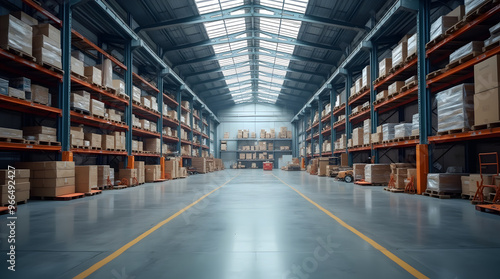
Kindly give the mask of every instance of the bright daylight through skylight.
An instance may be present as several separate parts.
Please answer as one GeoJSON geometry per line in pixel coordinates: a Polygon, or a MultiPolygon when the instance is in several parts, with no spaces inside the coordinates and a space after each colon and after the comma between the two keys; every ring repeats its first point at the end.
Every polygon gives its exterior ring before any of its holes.
{"type": "MultiPolygon", "coordinates": [[[[283,67],[288,67],[290,61],[289,57],[293,52],[295,46],[284,42],[277,43],[273,40],[269,40],[273,34],[279,37],[297,38],[301,25],[300,21],[276,18],[260,17],[258,15],[274,15],[274,12],[262,8],[257,10],[256,17],[260,18],[260,27],[252,34],[252,29],[236,37],[237,39],[248,38],[243,41],[221,43],[213,46],[213,50],[218,58],[219,65],[225,68],[222,72],[226,79],[226,83],[235,103],[252,102],[255,96],[257,102],[275,103],[280,94],[286,73],[283,67]],[[259,43],[249,46],[249,40],[254,39],[259,43]],[[254,65],[253,71],[250,66],[254,65]]],[[[230,18],[204,23],[205,28],[210,39],[222,37],[247,31],[246,19],[249,16],[230,18]]],[[[200,14],[214,13],[232,8],[236,8],[244,5],[244,0],[194,0],[200,14]]],[[[259,5],[270,8],[301,13],[305,13],[308,0],[261,0],[259,5]]],[[[244,9],[236,9],[230,16],[249,14],[249,8],[244,9]]]]}

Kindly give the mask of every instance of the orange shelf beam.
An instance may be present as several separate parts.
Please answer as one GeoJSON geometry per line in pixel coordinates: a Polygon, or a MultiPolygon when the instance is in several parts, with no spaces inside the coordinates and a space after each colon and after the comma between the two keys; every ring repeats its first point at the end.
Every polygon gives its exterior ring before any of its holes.
{"type": "Polygon", "coordinates": [[[127,70],[127,68],[124,64],[108,53],[93,43],[75,30],[72,30],[72,40],[73,44],[75,41],[82,42],[91,48],[97,51],[110,60],[115,64],[124,70],[127,70]]]}
{"type": "Polygon", "coordinates": [[[26,4],[32,8],[36,10],[58,25],[58,27],[62,27],[62,21],[58,18],[52,14],[36,3],[34,1],[30,0],[22,0],[22,2],[26,4]]]}
{"type": "Polygon", "coordinates": [[[305,140],[307,141],[311,141],[311,139],[313,138],[309,137],[305,140]]]}
{"type": "Polygon", "coordinates": [[[349,105],[351,105],[357,102],[363,98],[367,96],[369,96],[370,90],[366,90],[366,91],[362,93],[356,97],[352,99],[349,101],[348,102],[349,105]]]}
{"type": "Polygon", "coordinates": [[[133,152],[132,155],[138,157],[161,157],[161,155],[160,154],[148,153],[143,153],[133,152]]]}
{"type": "Polygon", "coordinates": [[[203,121],[202,120],[203,125],[207,126],[208,128],[208,123],[203,121]]]}
{"type": "Polygon", "coordinates": [[[332,154],[332,152],[324,152],[320,155],[323,156],[331,156],[332,154]]]}
{"type": "Polygon", "coordinates": [[[208,146],[204,145],[202,145],[202,149],[204,149],[208,150],[210,148],[208,146]]]}
{"type": "Polygon", "coordinates": [[[185,112],[190,112],[190,110],[189,109],[184,107],[185,106],[181,106],[181,110],[185,112]]]}
{"type": "Polygon", "coordinates": [[[159,93],[159,89],[158,89],[142,77],[135,73],[133,73],[133,83],[134,83],[139,87],[145,90],[146,91],[152,91],[156,93],[159,93]]]}
{"type": "Polygon", "coordinates": [[[444,135],[427,137],[430,143],[442,143],[458,141],[473,140],[488,138],[500,137],[500,128],[490,128],[492,129],[487,129],[472,131],[465,132],[461,133],[450,134],[444,135]]]}
{"type": "Polygon", "coordinates": [[[44,79],[49,78],[59,81],[58,82],[62,81],[62,74],[57,73],[46,68],[32,61],[27,60],[4,49],[0,49],[0,58],[2,63],[0,63],[3,68],[7,68],[10,71],[14,70],[14,71],[24,75],[30,74],[27,76],[31,77],[36,74],[40,78],[44,79]],[[9,62],[14,62],[17,64],[13,65],[9,64],[9,62]],[[44,75],[43,77],[40,77],[40,73],[44,75]],[[2,62],[5,60],[7,63],[2,62]]]}
{"type": "Polygon", "coordinates": [[[165,135],[162,135],[163,139],[171,142],[177,142],[180,140],[177,138],[165,135]]]}
{"type": "Polygon", "coordinates": [[[348,149],[350,153],[351,152],[367,151],[369,151],[373,148],[371,146],[368,146],[364,147],[360,147],[350,148],[348,149]]]}
{"type": "Polygon", "coordinates": [[[208,135],[207,135],[203,133],[202,132],[202,137],[208,139],[209,138],[208,135]]]}
{"type": "Polygon", "coordinates": [[[380,144],[374,144],[373,147],[375,149],[394,148],[393,147],[399,148],[397,147],[406,147],[417,146],[415,145],[419,144],[419,139],[414,139],[412,140],[407,140],[403,141],[386,143],[380,144]]]}
{"type": "Polygon", "coordinates": [[[0,150],[18,150],[23,151],[23,150],[27,151],[31,150],[52,151],[61,151],[61,146],[57,146],[37,145],[33,144],[17,143],[4,142],[0,142],[0,150]]]}
{"type": "Polygon", "coordinates": [[[346,123],[345,119],[340,122],[336,124],[334,124],[333,129],[336,129],[340,130],[345,129],[345,123],[346,123]],[[342,128],[343,129],[338,129],[338,128],[342,128]]]}
{"type": "Polygon", "coordinates": [[[322,123],[327,121],[330,120],[331,116],[331,113],[328,113],[326,116],[321,119],[321,121],[322,123]]]}
{"type": "Polygon", "coordinates": [[[329,135],[331,132],[331,128],[329,128],[325,130],[320,133],[325,136],[325,135],[329,135]]]}
{"type": "Polygon", "coordinates": [[[72,88],[74,85],[72,84],[76,84],[86,88],[89,90],[100,93],[100,94],[109,98],[122,104],[128,105],[129,101],[126,100],[100,88],[94,85],[80,79],[74,76],[71,76],[72,88]]]}
{"type": "Polygon", "coordinates": [[[194,114],[193,113],[193,118],[194,118],[201,121],[201,118],[198,116],[194,114]]]}
{"type": "Polygon", "coordinates": [[[185,124],[184,123],[180,123],[181,127],[186,130],[191,131],[191,128],[185,124]]]}
{"type": "Polygon", "coordinates": [[[172,127],[172,126],[176,127],[180,124],[179,123],[177,120],[169,118],[164,116],[163,119],[164,123],[166,123],[171,124],[168,126],[172,127]]]}
{"type": "Polygon", "coordinates": [[[73,148],[72,147],[71,152],[75,153],[88,154],[93,154],[112,155],[127,156],[127,152],[123,151],[115,151],[103,150],[89,149],[73,148]]]}
{"type": "Polygon", "coordinates": [[[114,130],[117,128],[123,130],[128,130],[129,127],[127,125],[123,124],[116,123],[111,121],[79,113],[75,112],[76,111],[72,111],[70,112],[71,118],[71,122],[83,124],[100,128],[114,130]]]}
{"type": "Polygon", "coordinates": [[[378,110],[379,113],[383,113],[398,107],[405,105],[414,101],[418,100],[418,96],[417,94],[418,90],[418,86],[416,86],[411,89],[403,93],[398,94],[396,97],[387,100],[374,106],[374,110],[378,110]]]}
{"type": "MultiPolygon", "coordinates": [[[[375,90],[379,87],[394,79],[404,72],[411,68],[416,66],[417,64],[418,59],[416,56],[416,58],[412,60],[401,68],[396,71],[392,74],[387,76],[386,78],[382,80],[378,83],[374,85],[374,90],[375,90]]],[[[415,74],[416,76],[416,71],[415,74]]]]}
{"type": "Polygon", "coordinates": [[[154,137],[160,137],[160,134],[158,133],[153,132],[142,129],[137,128],[133,128],[132,131],[133,131],[133,135],[139,136],[154,137]]]}
{"type": "Polygon", "coordinates": [[[0,107],[3,108],[32,114],[35,113],[39,115],[43,115],[47,113],[51,114],[54,116],[62,116],[62,110],[60,109],[27,101],[3,95],[0,94],[0,107]]]}
{"type": "Polygon", "coordinates": [[[346,150],[344,149],[340,150],[335,150],[333,153],[335,154],[346,153],[346,150]]]}
{"type": "Polygon", "coordinates": [[[192,145],[193,144],[189,141],[185,140],[181,140],[181,143],[184,144],[192,145]]]}
{"type": "Polygon", "coordinates": [[[369,118],[370,111],[369,109],[362,112],[357,114],[357,115],[350,117],[349,116],[349,121],[352,123],[358,123],[364,120],[369,118]],[[358,121],[353,121],[356,120],[358,121]]]}
{"type": "Polygon", "coordinates": [[[164,101],[166,101],[166,103],[172,105],[170,106],[177,107],[179,105],[177,101],[176,101],[172,98],[166,94],[164,92],[163,95],[164,101]]]}
{"type": "Polygon", "coordinates": [[[158,113],[154,112],[135,104],[133,104],[133,112],[139,116],[143,116],[141,117],[146,118],[149,120],[151,120],[155,121],[162,116],[158,113]],[[136,112],[139,111],[139,113],[136,112]]]}
{"type": "Polygon", "coordinates": [[[339,107],[338,108],[333,110],[333,115],[335,116],[339,114],[342,114],[342,112],[345,112],[346,105],[344,104],[346,103],[343,104],[339,107]]]}

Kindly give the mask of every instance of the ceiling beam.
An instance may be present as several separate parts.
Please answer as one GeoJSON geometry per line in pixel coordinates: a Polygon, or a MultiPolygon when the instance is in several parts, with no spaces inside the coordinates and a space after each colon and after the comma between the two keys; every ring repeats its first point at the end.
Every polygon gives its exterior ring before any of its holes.
{"type": "Polygon", "coordinates": [[[273,8],[261,5],[250,4],[208,13],[184,18],[165,21],[163,21],[139,27],[135,30],[136,32],[145,31],[152,31],[180,25],[193,24],[198,24],[223,20],[230,19],[253,17],[268,18],[294,20],[304,22],[331,26],[342,29],[352,30],[358,32],[360,31],[365,32],[369,31],[368,27],[350,22],[308,15],[296,12],[273,8]],[[245,10],[245,13],[234,13],[241,10],[245,10]],[[261,9],[271,13],[260,13],[261,9]]]}
{"type": "Polygon", "coordinates": [[[199,47],[205,47],[217,45],[221,44],[234,43],[249,40],[260,40],[275,43],[280,43],[304,47],[308,47],[326,50],[329,51],[343,51],[339,47],[331,46],[309,42],[297,39],[259,30],[247,30],[243,31],[210,39],[194,43],[176,46],[171,48],[165,49],[166,52],[175,51],[192,48],[199,47]],[[248,33],[249,32],[253,32],[263,34],[268,36],[272,38],[270,38],[255,36],[249,36],[238,38],[240,36],[248,33]]]}
{"type": "MultiPolygon", "coordinates": [[[[210,92],[211,91],[222,89],[231,88],[239,86],[248,84],[252,84],[254,82],[258,81],[258,79],[253,79],[238,83],[237,83],[215,87],[204,90],[198,94],[201,96],[210,92]]],[[[307,91],[303,89],[284,85],[273,83],[263,81],[259,81],[259,85],[263,85],[279,87],[283,89],[287,89],[299,91],[308,93],[312,93],[313,92],[307,91]]]]}

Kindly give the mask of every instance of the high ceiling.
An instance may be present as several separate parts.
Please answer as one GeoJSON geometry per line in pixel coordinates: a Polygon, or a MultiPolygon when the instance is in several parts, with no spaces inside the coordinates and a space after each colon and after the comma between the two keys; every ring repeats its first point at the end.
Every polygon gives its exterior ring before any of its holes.
{"type": "Polygon", "coordinates": [[[149,38],[161,48],[165,49],[165,56],[173,67],[190,86],[210,107],[217,108],[247,102],[271,103],[296,109],[305,103],[325,81],[329,74],[334,71],[354,40],[369,30],[365,25],[371,17],[385,5],[387,1],[336,0],[146,0],[118,2],[124,10],[130,13],[139,26],[136,30],[149,38]]]}

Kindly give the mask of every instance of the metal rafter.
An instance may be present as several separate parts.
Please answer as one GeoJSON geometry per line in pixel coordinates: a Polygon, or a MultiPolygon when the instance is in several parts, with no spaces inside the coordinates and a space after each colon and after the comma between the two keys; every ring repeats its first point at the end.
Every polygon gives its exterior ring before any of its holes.
{"type": "Polygon", "coordinates": [[[337,28],[350,30],[368,32],[369,28],[365,26],[341,20],[336,20],[307,15],[298,12],[288,11],[260,5],[251,4],[213,12],[207,13],[200,15],[179,19],[164,21],[143,26],[140,27],[135,30],[136,32],[157,30],[171,27],[179,25],[194,24],[199,24],[223,20],[232,19],[254,17],[266,18],[285,19],[317,24],[333,26],[337,28]],[[260,10],[264,10],[270,12],[270,14],[260,12],[260,10]],[[244,9],[245,13],[234,13],[244,9]]]}
{"type": "MultiPolygon", "coordinates": [[[[319,87],[318,86],[307,81],[299,79],[289,78],[285,76],[281,75],[271,74],[272,73],[263,72],[255,69],[253,70],[247,71],[240,73],[235,74],[216,78],[215,79],[205,80],[198,83],[193,83],[190,85],[194,88],[201,85],[206,85],[204,84],[220,81],[228,80],[234,78],[248,76],[248,74],[255,74],[251,76],[253,76],[257,75],[262,76],[273,78],[280,79],[284,81],[289,81],[306,84],[310,85],[314,85],[317,89],[319,87]]],[[[251,79],[257,79],[259,78],[255,77],[251,79]]]]}
{"type": "MultiPolygon", "coordinates": [[[[227,84],[222,86],[221,86],[208,89],[201,93],[200,92],[200,96],[204,96],[203,95],[208,93],[211,91],[222,89],[227,89],[236,87],[249,84],[252,84],[259,80],[257,79],[259,78],[253,78],[240,83],[227,84]]],[[[264,81],[260,80],[258,85],[262,85],[280,87],[283,89],[287,89],[299,91],[309,93],[313,93],[309,91],[304,91],[303,89],[274,83],[264,81]]]]}

